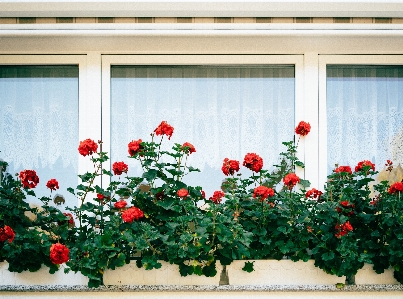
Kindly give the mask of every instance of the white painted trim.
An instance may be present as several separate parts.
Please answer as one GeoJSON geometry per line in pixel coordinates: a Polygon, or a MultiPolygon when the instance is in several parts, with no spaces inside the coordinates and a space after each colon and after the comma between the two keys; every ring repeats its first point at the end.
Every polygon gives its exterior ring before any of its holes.
{"type": "Polygon", "coordinates": [[[318,175],[319,173],[319,186],[323,186],[325,184],[327,175],[327,128],[326,105],[326,66],[329,64],[361,65],[403,65],[403,55],[319,55],[319,108],[318,106],[319,114],[319,156],[318,161],[320,161],[318,175]]]}
{"type": "Polygon", "coordinates": [[[87,36],[91,37],[152,36],[233,36],[246,37],[262,36],[317,37],[341,37],[345,36],[364,37],[398,37],[403,36],[403,24],[269,24],[218,24],[214,23],[204,24],[192,23],[194,24],[178,24],[169,23],[165,24],[24,24],[20,25],[12,24],[0,24],[0,37],[39,37],[52,36],[62,37],[78,37],[87,36]]]}
{"type": "Polygon", "coordinates": [[[233,37],[403,37],[403,30],[334,30],[330,31],[316,30],[151,30],[64,30],[37,30],[33,31],[27,30],[1,30],[0,37],[76,37],[150,37],[161,36],[168,37],[187,36],[191,37],[195,36],[200,37],[226,37],[224,36],[233,37]]]}
{"type": "MultiPolygon", "coordinates": [[[[102,130],[104,146],[104,151],[110,152],[111,148],[110,139],[110,124],[111,114],[110,109],[111,103],[110,94],[110,69],[111,65],[221,65],[236,64],[240,65],[289,64],[295,65],[295,125],[305,117],[304,113],[304,99],[305,95],[303,91],[304,85],[304,66],[303,55],[102,55],[102,113],[103,125],[102,130]]],[[[303,141],[297,156],[304,162],[305,153],[303,141]]],[[[299,170],[299,175],[304,176],[303,170],[299,170]]],[[[107,184],[107,181],[102,182],[107,184]]]]}
{"type": "Polygon", "coordinates": [[[304,55],[304,85],[305,99],[304,104],[301,108],[304,112],[304,121],[309,122],[311,126],[311,132],[301,140],[304,140],[305,154],[304,161],[306,161],[305,168],[305,178],[311,182],[311,187],[321,190],[323,185],[319,185],[318,168],[319,163],[318,156],[319,140],[318,135],[319,131],[318,116],[318,53],[314,52],[306,52],[304,55]]]}
{"type": "Polygon", "coordinates": [[[335,0],[286,0],[282,1],[276,0],[245,1],[239,0],[223,0],[219,1],[207,0],[168,1],[164,0],[137,0],[127,1],[105,0],[72,0],[68,1],[58,0],[44,0],[40,1],[19,0],[2,1],[0,3],[0,17],[403,17],[403,1],[399,0],[392,1],[370,0],[335,0]]]}
{"type": "Polygon", "coordinates": [[[84,23],[51,23],[39,24],[36,23],[32,24],[0,24],[0,30],[29,30],[33,31],[40,30],[82,30],[86,31],[97,30],[179,30],[403,30],[403,24],[392,23],[384,24],[379,23],[375,24],[371,23],[366,24],[352,23],[84,23]]]}

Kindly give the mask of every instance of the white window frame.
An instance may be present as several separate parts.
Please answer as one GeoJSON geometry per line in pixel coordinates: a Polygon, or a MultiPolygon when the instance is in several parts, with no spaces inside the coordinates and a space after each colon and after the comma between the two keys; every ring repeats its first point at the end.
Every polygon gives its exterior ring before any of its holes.
{"type": "Polygon", "coordinates": [[[318,108],[319,118],[319,153],[318,160],[320,161],[318,170],[319,178],[319,186],[325,186],[327,175],[327,132],[326,91],[326,69],[327,65],[366,65],[370,66],[383,65],[403,65],[403,55],[319,55],[319,104],[318,108]]]}
{"type": "MultiPolygon", "coordinates": [[[[295,126],[299,121],[304,119],[305,96],[304,91],[304,55],[102,55],[102,129],[103,145],[104,151],[110,152],[111,148],[110,139],[111,101],[110,97],[111,93],[110,87],[111,77],[111,66],[116,65],[249,65],[273,65],[278,64],[295,66],[295,126]]],[[[298,156],[302,161],[306,160],[305,153],[305,141],[301,140],[299,145],[298,156]]],[[[298,175],[304,177],[306,172],[304,169],[298,169],[298,175]]],[[[306,165],[310,164],[307,160],[306,165]]]]}

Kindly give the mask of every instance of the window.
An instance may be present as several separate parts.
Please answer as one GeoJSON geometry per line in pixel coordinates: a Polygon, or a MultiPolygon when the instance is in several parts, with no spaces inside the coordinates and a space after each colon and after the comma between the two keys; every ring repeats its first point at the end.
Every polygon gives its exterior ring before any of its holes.
{"type": "Polygon", "coordinates": [[[322,134],[322,140],[326,137],[326,162],[326,172],[329,173],[335,168],[335,164],[354,167],[359,161],[369,160],[376,164],[378,170],[382,169],[387,159],[391,159],[396,164],[403,164],[403,66],[390,63],[392,61],[401,60],[401,57],[366,57],[352,58],[362,64],[344,63],[348,61],[349,57],[330,57],[326,66],[326,135],[322,134]],[[336,60],[339,64],[333,64],[336,60]],[[389,59],[389,63],[384,63],[389,59]]]}
{"type": "MultiPolygon", "coordinates": [[[[131,165],[127,158],[127,144],[132,140],[147,139],[162,119],[167,121],[176,129],[167,148],[176,143],[191,142],[195,147],[197,152],[189,157],[189,164],[202,170],[202,174],[194,173],[187,176],[187,184],[201,185],[208,195],[219,189],[223,175],[220,169],[224,158],[236,159],[242,162],[245,154],[249,152],[255,152],[262,156],[267,168],[278,162],[278,154],[285,148],[280,142],[292,140],[295,121],[295,64],[220,64],[218,59],[215,64],[194,64],[146,65],[142,64],[132,65],[127,61],[125,65],[111,63],[110,96],[110,145],[112,161],[127,161],[132,172],[138,174],[140,165],[131,165]]],[[[189,59],[183,63],[193,61],[189,59]]]]}
{"type": "MultiPolygon", "coordinates": [[[[0,116],[0,158],[10,163],[7,171],[13,174],[25,169],[34,169],[40,178],[40,182],[34,191],[40,196],[47,196],[51,193],[46,187],[46,182],[52,178],[56,178],[59,182],[60,189],[52,193],[52,198],[59,195],[71,206],[76,205],[76,199],[65,191],[68,187],[77,185],[78,161],[77,149],[71,144],[78,144],[79,138],[79,66],[72,64],[43,65],[39,64],[9,64],[11,59],[7,59],[8,64],[0,64],[0,101],[1,105],[0,116]]],[[[20,56],[16,61],[25,62],[20,56]]]]}

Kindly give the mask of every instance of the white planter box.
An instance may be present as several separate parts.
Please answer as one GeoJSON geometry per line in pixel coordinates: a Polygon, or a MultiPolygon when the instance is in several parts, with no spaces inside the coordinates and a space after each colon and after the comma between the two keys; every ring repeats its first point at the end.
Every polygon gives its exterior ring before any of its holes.
{"type": "Polygon", "coordinates": [[[312,260],[305,262],[302,261],[296,262],[289,260],[258,260],[249,262],[254,262],[254,272],[248,273],[242,270],[246,261],[235,261],[227,267],[230,285],[333,285],[337,283],[345,283],[345,277],[339,277],[325,273],[324,271],[314,266],[314,261],[312,260]]]}
{"type": "Polygon", "coordinates": [[[218,262],[216,266],[217,274],[213,277],[209,277],[194,275],[189,275],[184,277],[180,275],[178,266],[161,261],[162,266],[160,269],[146,270],[143,268],[138,268],[134,262],[114,270],[106,270],[104,274],[104,284],[107,285],[219,285],[221,270],[222,272],[222,267],[218,262]]]}
{"type": "Polygon", "coordinates": [[[12,272],[8,271],[8,263],[2,262],[0,265],[0,285],[15,285],[38,286],[65,285],[80,285],[87,286],[88,282],[88,278],[84,276],[80,273],[75,273],[71,271],[67,274],[65,274],[63,268],[59,269],[55,274],[49,274],[49,268],[45,267],[36,272],[25,271],[21,273],[12,272]]]}
{"type": "Polygon", "coordinates": [[[372,268],[372,265],[368,264],[365,264],[363,268],[359,270],[355,277],[355,283],[358,285],[380,284],[400,284],[393,276],[393,269],[389,269],[385,270],[385,272],[381,274],[377,274],[372,268]]]}
{"type": "MultiPolygon", "coordinates": [[[[278,285],[282,286],[311,285],[334,285],[338,283],[345,283],[345,278],[327,274],[315,266],[313,260],[306,262],[295,262],[288,260],[255,260],[254,265],[255,272],[249,273],[242,270],[246,261],[235,261],[226,268],[229,279],[229,285],[235,286],[250,285],[278,285]]],[[[184,277],[180,276],[178,266],[163,262],[161,269],[146,270],[140,267],[139,269],[134,262],[114,270],[106,270],[104,276],[104,284],[113,286],[132,285],[146,286],[159,285],[173,285],[182,286],[187,285],[204,286],[219,286],[222,266],[217,262],[217,275],[213,277],[191,275],[184,277]]],[[[16,273],[8,271],[8,264],[4,262],[0,264],[0,286],[54,286],[58,285],[69,286],[87,286],[89,279],[79,273],[71,272],[65,275],[62,268],[54,274],[49,274],[48,269],[45,267],[36,272],[30,272],[16,273]]],[[[371,265],[366,264],[355,276],[356,285],[393,285],[400,284],[393,278],[393,270],[389,269],[381,274],[376,274],[372,269],[371,265]]]]}

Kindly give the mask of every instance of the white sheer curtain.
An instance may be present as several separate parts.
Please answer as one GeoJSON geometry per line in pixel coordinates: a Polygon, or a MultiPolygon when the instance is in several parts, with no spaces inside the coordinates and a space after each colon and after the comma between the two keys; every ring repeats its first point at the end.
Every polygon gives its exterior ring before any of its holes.
{"type": "Polygon", "coordinates": [[[403,66],[358,66],[332,65],[327,67],[327,105],[328,171],[334,170],[334,164],[355,166],[360,160],[371,160],[380,171],[387,159],[391,159],[397,166],[398,162],[403,165],[403,66]]]}
{"type": "MultiPolygon", "coordinates": [[[[206,195],[210,196],[213,191],[219,189],[224,176],[221,172],[223,158],[237,159],[242,163],[244,155],[249,152],[255,152],[263,157],[265,169],[278,161],[278,154],[285,149],[280,142],[292,140],[294,125],[294,66],[239,66],[235,67],[215,66],[163,66],[159,67],[131,66],[113,66],[111,84],[111,155],[112,161],[128,161],[130,169],[139,172],[139,165],[133,163],[133,159],[127,159],[127,143],[134,139],[150,140],[150,134],[163,119],[175,128],[174,134],[168,143],[170,148],[174,143],[191,142],[198,151],[190,156],[190,165],[201,169],[202,173],[193,174],[186,179],[189,184],[202,186],[206,191],[206,195]]],[[[245,173],[250,170],[242,169],[245,173]]]]}
{"type": "Polygon", "coordinates": [[[60,190],[56,191],[65,197],[70,206],[77,204],[75,198],[68,195],[65,189],[77,186],[78,153],[77,155],[78,139],[78,66],[0,66],[0,158],[6,161],[10,164],[8,171],[13,174],[25,169],[34,169],[40,178],[40,182],[34,192],[41,196],[49,195],[50,191],[46,189],[46,182],[53,177],[59,181],[60,190]]]}

